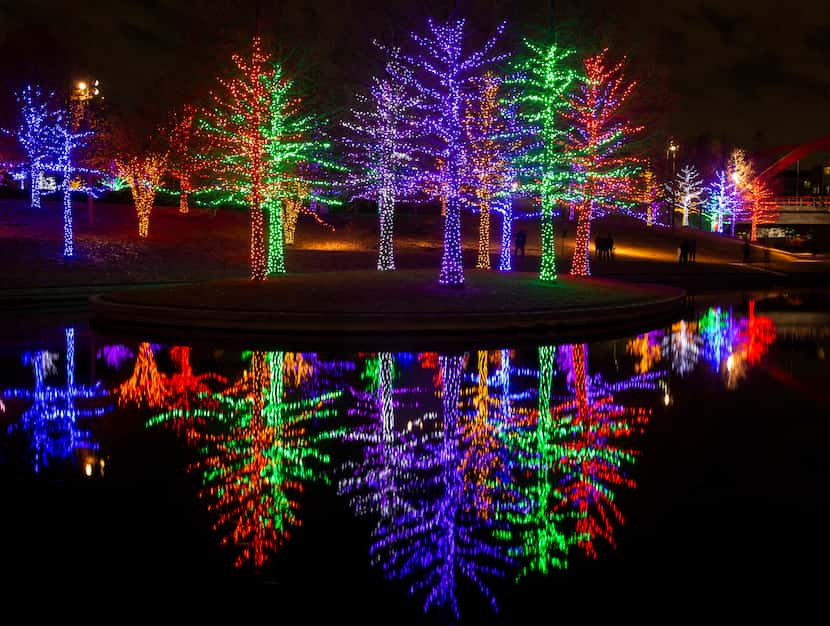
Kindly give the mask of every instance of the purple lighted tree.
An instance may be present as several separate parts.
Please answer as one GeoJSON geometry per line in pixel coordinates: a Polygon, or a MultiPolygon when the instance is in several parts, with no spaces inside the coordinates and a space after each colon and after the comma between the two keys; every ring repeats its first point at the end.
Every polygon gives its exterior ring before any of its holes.
{"type": "Polygon", "coordinates": [[[467,95],[485,67],[500,60],[504,56],[494,54],[493,49],[504,28],[503,23],[481,49],[468,55],[463,54],[465,20],[452,20],[443,25],[437,25],[429,19],[427,35],[412,35],[420,55],[403,57],[404,65],[411,71],[392,74],[394,78],[412,87],[424,99],[422,126],[424,132],[432,141],[432,148],[428,151],[434,163],[441,163],[440,173],[432,175],[442,181],[438,186],[446,198],[446,215],[444,225],[443,254],[439,285],[461,287],[464,283],[461,237],[461,203],[463,176],[466,159],[466,141],[462,120],[467,95]]]}
{"type": "Polygon", "coordinates": [[[412,193],[415,172],[412,155],[415,150],[414,142],[418,135],[415,114],[421,99],[406,88],[406,84],[392,76],[409,76],[407,68],[401,64],[398,50],[392,48],[385,76],[374,78],[369,97],[359,96],[358,100],[365,108],[352,111],[352,118],[343,124],[352,135],[345,140],[349,153],[349,159],[354,166],[349,182],[356,191],[355,196],[375,200],[378,206],[379,222],[378,271],[395,270],[393,234],[393,220],[396,200],[412,193]]]}

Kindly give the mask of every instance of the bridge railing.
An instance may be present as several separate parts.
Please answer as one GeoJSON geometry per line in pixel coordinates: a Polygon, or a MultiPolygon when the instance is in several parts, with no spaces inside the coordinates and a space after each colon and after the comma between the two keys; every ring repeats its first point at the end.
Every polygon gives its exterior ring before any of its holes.
{"type": "Polygon", "coordinates": [[[769,199],[767,203],[777,207],[778,211],[791,212],[819,212],[830,211],[830,196],[808,195],[804,196],[776,196],[769,199]]]}

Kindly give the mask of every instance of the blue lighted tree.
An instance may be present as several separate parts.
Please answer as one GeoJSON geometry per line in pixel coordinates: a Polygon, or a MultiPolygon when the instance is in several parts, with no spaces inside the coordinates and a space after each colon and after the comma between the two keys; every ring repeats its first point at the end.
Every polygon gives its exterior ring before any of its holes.
{"type": "Polygon", "coordinates": [[[89,432],[80,428],[77,422],[79,418],[100,416],[106,411],[106,407],[82,408],[76,405],[78,400],[90,401],[106,398],[108,393],[98,382],[90,387],[75,384],[74,360],[75,344],[74,328],[65,328],[66,350],[66,382],[64,387],[53,387],[46,383],[47,376],[57,372],[55,361],[58,355],[44,350],[24,354],[23,361],[32,367],[35,381],[33,389],[11,389],[3,392],[4,398],[18,398],[30,400],[32,404],[10,428],[25,431],[30,438],[35,472],[48,465],[50,459],[66,459],[78,449],[97,449],[98,445],[93,441],[89,432]]]}
{"type": "Polygon", "coordinates": [[[436,165],[441,164],[433,178],[441,180],[440,187],[446,198],[446,214],[444,228],[442,264],[439,279],[441,285],[461,287],[464,283],[461,237],[461,210],[463,178],[467,156],[467,144],[462,123],[465,103],[475,80],[480,77],[484,67],[502,59],[503,55],[494,54],[493,50],[504,28],[503,23],[481,49],[467,55],[463,51],[465,20],[451,20],[440,26],[429,19],[427,33],[423,36],[413,33],[412,37],[419,51],[419,55],[405,55],[403,61],[410,71],[392,77],[414,88],[423,99],[422,130],[432,142],[432,147],[426,151],[436,165]]]}
{"type": "Polygon", "coordinates": [[[29,85],[16,94],[20,120],[18,127],[14,130],[4,130],[4,134],[16,137],[24,153],[31,183],[31,208],[41,208],[40,177],[46,169],[46,163],[55,158],[59,154],[61,138],[56,131],[59,114],[53,103],[54,93],[44,94],[40,87],[29,85]]]}

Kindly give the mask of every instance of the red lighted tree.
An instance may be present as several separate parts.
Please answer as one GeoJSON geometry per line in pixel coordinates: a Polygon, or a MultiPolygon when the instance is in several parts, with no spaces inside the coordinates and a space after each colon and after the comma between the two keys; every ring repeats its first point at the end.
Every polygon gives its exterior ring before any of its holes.
{"type": "Polygon", "coordinates": [[[270,112],[270,95],[268,84],[274,74],[269,55],[264,52],[260,38],[253,38],[250,53],[245,56],[236,53],[232,58],[236,74],[228,80],[219,79],[220,91],[212,93],[212,104],[204,110],[200,125],[211,143],[212,165],[225,190],[230,193],[247,199],[251,218],[251,233],[250,254],[252,280],[265,280],[267,273],[267,252],[265,235],[264,204],[266,197],[267,154],[270,112]]]}
{"type": "Polygon", "coordinates": [[[189,213],[189,195],[193,190],[194,177],[202,162],[196,150],[196,109],[191,105],[185,105],[180,112],[172,114],[170,121],[164,133],[169,147],[169,170],[172,176],[176,178],[179,184],[180,194],[180,202],[179,213],[189,213]]]}
{"type": "Polygon", "coordinates": [[[609,67],[606,57],[607,49],[584,61],[585,79],[569,101],[569,105],[563,114],[571,127],[566,138],[567,153],[571,156],[574,180],[572,191],[577,221],[577,228],[571,273],[578,276],[590,276],[589,248],[591,221],[605,212],[613,210],[629,210],[636,205],[636,194],[632,187],[639,159],[625,152],[626,143],[643,128],[634,126],[620,116],[620,111],[637,83],[626,82],[623,76],[624,60],[609,67]]]}

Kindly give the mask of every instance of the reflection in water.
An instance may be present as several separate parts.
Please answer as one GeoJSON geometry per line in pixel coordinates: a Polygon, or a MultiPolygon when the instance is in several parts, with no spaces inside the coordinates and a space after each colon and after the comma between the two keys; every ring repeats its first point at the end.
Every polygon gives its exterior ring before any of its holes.
{"type": "MultiPolygon", "coordinates": [[[[155,409],[147,426],[161,426],[182,437],[198,459],[189,466],[202,479],[201,491],[223,544],[233,547],[236,567],[247,565],[259,570],[283,547],[303,520],[301,509],[309,484],[327,484],[331,453],[337,460],[337,491],[357,514],[369,519],[373,527],[368,549],[371,562],[389,579],[404,581],[426,610],[445,610],[459,616],[459,595],[469,587],[495,608],[498,579],[516,580],[567,568],[577,557],[597,558],[614,540],[625,517],[618,500],[622,489],[635,488],[636,436],[644,432],[656,404],[671,405],[670,385],[691,384],[692,374],[716,379],[725,388],[734,390],[749,369],[760,364],[776,337],[772,320],[757,314],[752,300],[745,317],[715,306],[702,315],[626,340],[627,359],[618,359],[617,344],[589,349],[587,344],[541,346],[534,350],[478,350],[462,354],[390,352],[356,354],[344,361],[328,361],[313,353],[248,351],[227,370],[231,383],[219,373],[194,371],[195,354],[187,346],[107,345],[94,355],[106,362],[115,378],[127,358],[136,357],[129,377],[109,383],[123,409],[155,409]]],[[[74,330],[66,329],[66,385],[48,386],[62,361],[55,352],[39,350],[23,356],[34,375],[34,389],[4,391],[13,427],[28,436],[36,473],[50,460],[97,447],[79,419],[100,416],[107,393],[99,382],[88,388],[74,383],[74,330]]]]}
{"type": "MultiPolygon", "coordinates": [[[[4,391],[3,397],[30,400],[32,404],[10,428],[24,431],[29,438],[35,472],[48,465],[50,458],[64,460],[77,451],[98,449],[90,434],[78,426],[78,418],[102,416],[106,408],[80,408],[77,401],[107,398],[107,391],[98,383],[90,387],[75,384],[75,337],[74,328],[65,328],[65,386],[53,387],[46,383],[47,377],[56,374],[58,370],[55,363],[59,358],[59,354],[43,350],[24,354],[22,362],[31,366],[34,374],[34,389],[10,389],[4,391]]],[[[92,464],[85,469],[87,475],[92,475],[92,464]]]]}
{"type": "Polygon", "coordinates": [[[187,439],[199,452],[200,458],[193,467],[201,473],[204,486],[202,495],[212,500],[208,508],[216,514],[215,529],[224,534],[222,544],[232,544],[240,549],[235,562],[237,568],[250,561],[258,569],[289,539],[291,529],[301,524],[299,498],[305,482],[323,478],[312,466],[314,462],[324,466],[330,458],[319,449],[319,443],[333,432],[315,431],[311,426],[313,421],[331,416],[330,404],[342,393],[338,391],[292,399],[287,392],[285,383],[296,389],[301,378],[310,376],[310,369],[301,377],[297,375],[297,357],[280,352],[252,352],[249,367],[237,382],[222,392],[200,395],[192,408],[175,408],[152,419],[148,425],[170,423],[179,428],[182,422],[187,425],[187,439]]]}

